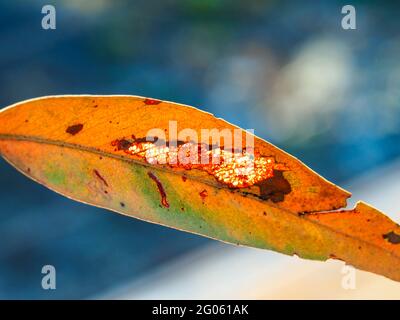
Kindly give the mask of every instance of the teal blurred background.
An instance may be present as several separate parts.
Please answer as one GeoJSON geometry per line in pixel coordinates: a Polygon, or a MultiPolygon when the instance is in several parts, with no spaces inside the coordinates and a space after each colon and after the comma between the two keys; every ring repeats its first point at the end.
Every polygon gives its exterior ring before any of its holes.
{"type": "MultiPolygon", "coordinates": [[[[390,162],[400,156],[400,7],[396,2],[352,1],[357,13],[357,30],[341,29],[341,6],[350,3],[339,1],[235,1],[229,0],[144,1],[78,0],[45,2],[29,0],[2,1],[0,5],[0,108],[33,97],[57,94],[129,94],[147,96],[197,106],[244,128],[255,128],[255,133],[291,153],[328,179],[339,184],[390,162]],[[53,4],[57,11],[57,30],[42,30],[42,5],[53,4]]],[[[99,295],[123,284],[145,276],[148,272],[213,241],[207,239],[139,221],[68,200],[25,178],[0,159],[0,298],[86,298],[99,295]],[[41,288],[41,267],[47,264],[55,265],[57,272],[57,290],[46,291],[41,288]]]]}

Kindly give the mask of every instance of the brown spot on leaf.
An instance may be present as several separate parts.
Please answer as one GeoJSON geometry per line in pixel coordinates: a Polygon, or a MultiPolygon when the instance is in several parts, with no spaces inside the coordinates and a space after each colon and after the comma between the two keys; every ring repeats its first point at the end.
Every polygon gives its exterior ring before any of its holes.
{"type": "Polygon", "coordinates": [[[207,189],[206,191],[204,188],[204,190],[199,193],[199,194],[202,199],[203,202],[205,199],[208,195],[207,189]]]}
{"type": "Polygon", "coordinates": [[[95,168],[93,171],[96,176],[104,183],[104,185],[108,187],[108,183],[106,181],[95,168]]]}
{"type": "Polygon", "coordinates": [[[120,202],[120,206],[123,207],[125,207],[125,203],[124,202],[120,202]]]}
{"type": "Polygon", "coordinates": [[[284,177],[282,171],[274,170],[274,174],[271,178],[261,181],[256,184],[260,188],[260,193],[259,197],[264,200],[271,199],[274,203],[283,201],[285,195],[291,193],[291,187],[288,181],[284,177]]]}
{"type": "Polygon", "coordinates": [[[182,176],[183,183],[184,182],[186,182],[187,178],[186,176],[182,176]]]}
{"type": "Polygon", "coordinates": [[[400,235],[395,233],[395,232],[392,231],[388,233],[383,235],[383,238],[390,242],[390,243],[395,244],[400,244],[400,235]]]}
{"type": "Polygon", "coordinates": [[[128,150],[131,145],[131,142],[125,139],[118,139],[111,142],[112,147],[113,146],[117,146],[117,150],[128,150]]]}
{"type": "MultiPolygon", "coordinates": [[[[160,139],[156,136],[152,137],[146,137],[136,138],[132,138],[135,140],[133,142],[136,144],[144,143],[149,142],[156,142],[160,139]]],[[[165,143],[165,142],[160,140],[161,143],[165,143]]],[[[131,136],[133,137],[133,135],[131,136]]]]}
{"type": "Polygon", "coordinates": [[[66,130],[66,132],[72,135],[75,135],[80,132],[83,128],[83,124],[77,124],[69,126],[66,130]]]}
{"type": "Polygon", "coordinates": [[[329,257],[330,259],[341,260],[339,261],[344,261],[344,260],[334,254],[330,254],[329,257]]]}
{"type": "Polygon", "coordinates": [[[161,196],[161,203],[164,207],[169,208],[169,202],[168,204],[166,193],[163,187],[163,186],[156,176],[151,172],[148,172],[148,176],[155,182],[158,188],[159,192],[161,196]]]}
{"type": "Polygon", "coordinates": [[[155,99],[146,98],[144,101],[145,104],[148,105],[157,105],[161,103],[162,101],[155,99]]]}

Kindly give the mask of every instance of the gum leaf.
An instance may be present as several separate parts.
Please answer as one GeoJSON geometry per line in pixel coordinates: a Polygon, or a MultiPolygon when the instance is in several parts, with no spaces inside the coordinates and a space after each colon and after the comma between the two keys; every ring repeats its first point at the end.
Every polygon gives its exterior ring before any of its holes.
{"type": "Polygon", "coordinates": [[[244,148],[249,134],[233,125],[195,108],[175,103],[134,96],[55,96],[23,101],[0,111],[0,153],[10,164],[35,181],[69,198],[140,219],[235,244],[267,249],[314,260],[340,259],[356,267],[400,281],[400,227],[373,207],[361,202],[352,210],[333,211],[345,207],[349,193],[324,179],[295,158],[256,136],[252,153],[247,150],[224,149],[225,139],[203,140],[203,129],[225,131],[238,138],[244,148]],[[198,156],[187,163],[171,160],[180,158],[195,149],[204,150],[209,163],[204,164],[198,156]],[[201,142],[187,139],[185,128],[197,134],[201,142]],[[158,133],[148,142],[149,132],[156,128],[158,133]],[[211,161],[216,158],[221,160],[217,165],[211,161]],[[249,161],[254,161],[254,167],[248,167],[249,161]]]}

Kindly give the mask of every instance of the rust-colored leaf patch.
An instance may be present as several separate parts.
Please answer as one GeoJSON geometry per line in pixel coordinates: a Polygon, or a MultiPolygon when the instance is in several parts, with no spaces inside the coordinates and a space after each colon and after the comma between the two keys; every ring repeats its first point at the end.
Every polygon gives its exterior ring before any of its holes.
{"type": "Polygon", "coordinates": [[[204,201],[208,195],[208,194],[207,190],[203,189],[205,190],[202,190],[199,194],[202,199],[203,203],[204,201]]]}
{"type": "Polygon", "coordinates": [[[80,132],[83,128],[83,124],[73,124],[75,125],[68,126],[66,130],[66,132],[72,135],[75,135],[80,132]]]}
{"type": "Polygon", "coordinates": [[[383,238],[390,242],[390,243],[395,244],[400,244],[400,234],[398,234],[392,231],[391,231],[388,233],[383,235],[383,238]]]}
{"type": "Polygon", "coordinates": [[[148,98],[147,98],[145,99],[144,100],[144,104],[149,105],[157,105],[161,103],[162,101],[160,100],[148,98]]]}
{"type": "Polygon", "coordinates": [[[167,200],[167,196],[163,186],[162,184],[158,179],[152,172],[148,172],[148,176],[156,183],[158,190],[161,196],[161,203],[164,207],[169,208],[169,204],[167,200]]]}
{"type": "Polygon", "coordinates": [[[108,187],[108,183],[107,182],[100,174],[95,168],[93,171],[97,178],[99,178],[104,184],[104,185],[108,187]]]}

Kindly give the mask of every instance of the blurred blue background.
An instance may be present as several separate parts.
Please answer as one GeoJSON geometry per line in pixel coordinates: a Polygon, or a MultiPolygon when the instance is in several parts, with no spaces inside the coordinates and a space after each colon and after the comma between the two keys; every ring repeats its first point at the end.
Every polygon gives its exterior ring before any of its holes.
{"type": "MultiPolygon", "coordinates": [[[[0,5],[0,108],[33,97],[57,94],[129,94],[153,97],[197,106],[244,128],[255,128],[255,133],[291,153],[333,182],[341,183],[400,157],[400,7],[396,2],[352,1],[357,13],[357,30],[341,29],[341,7],[347,3],[339,1],[238,1],[226,0],[146,1],[77,0],[63,1],[1,0],[0,5]],[[57,11],[57,30],[42,30],[42,5],[53,4],[57,11]]],[[[68,200],[25,178],[0,159],[0,298],[85,298],[95,296],[138,278],[170,261],[212,241],[196,236],[139,221],[68,200]],[[57,290],[42,290],[41,285],[41,267],[47,264],[55,265],[57,272],[57,290]]]]}

